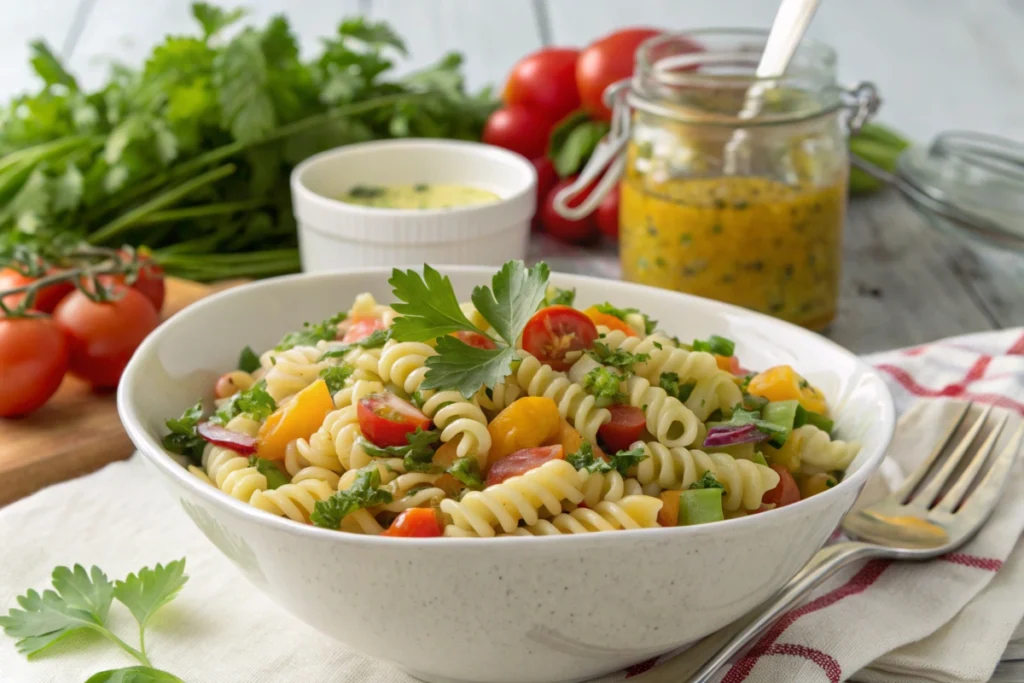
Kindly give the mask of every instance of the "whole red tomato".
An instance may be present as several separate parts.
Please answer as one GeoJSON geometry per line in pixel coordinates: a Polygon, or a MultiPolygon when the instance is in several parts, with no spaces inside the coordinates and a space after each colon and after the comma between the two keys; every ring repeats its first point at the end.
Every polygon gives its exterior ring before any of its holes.
{"type": "Polygon", "coordinates": [[[610,190],[608,194],[601,202],[595,211],[594,216],[598,229],[602,233],[617,240],[619,235],[619,217],[620,195],[620,186],[617,184],[610,190]]]}
{"type": "Polygon", "coordinates": [[[537,188],[535,214],[533,222],[533,230],[537,231],[541,229],[540,214],[544,201],[553,187],[557,184],[558,180],[557,174],[551,160],[546,157],[537,157],[532,160],[537,176],[537,188]]]}
{"type": "Polygon", "coordinates": [[[575,82],[576,65],[580,52],[573,48],[548,47],[528,55],[514,65],[504,90],[502,100],[509,106],[521,105],[544,114],[553,121],[558,121],[579,107],[580,101],[575,82]]]}
{"type": "Polygon", "coordinates": [[[136,289],[115,285],[111,294],[117,299],[107,302],[93,302],[80,289],[68,295],[55,310],[53,319],[69,338],[70,344],[69,370],[99,389],[115,387],[130,357],[142,341],[159,324],[159,317],[150,300],[136,289]]]}
{"type": "MultiPolygon", "coordinates": [[[[38,311],[49,313],[53,311],[62,298],[74,288],[73,282],[60,282],[43,288],[37,292],[32,308],[38,311]]],[[[0,291],[17,288],[29,285],[38,279],[23,274],[16,269],[11,267],[0,269],[0,291]]],[[[5,304],[12,307],[17,305],[24,297],[23,293],[9,295],[2,298],[5,304]]],[[[50,269],[47,274],[52,274],[58,272],[56,269],[50,269]]]]}
{"type": "Polygon", "coordinates": [[[498,109],[492,113],[485,125],[482,137],[483,142],[516,152],[530,159],[542,156],[546,153],[548,141],[554,122],[543,114],[520,105],[498,109]]]}
{"type": "Polygon", "coordinates": [[[57,390],[68,368],[69,346],[66,336],[51,319],[42,317],[24,318],[12,318],[0,317],[0,378],[0,417],[8,417],[26,415],[41,407],[57,390]]]}
{"type": "MultiPolygon", "coordinates": [[[[591,242],[596,236],[596,226],[592,214],[581,219],[573,220],[561,216],[554,208],[554,198],[560,191],[574,182],[577,176],[572,176],[559,182],[548,192],[540,211],[541,222],[545,231],[554,238],[564,242],[576,244],[585,244],[591,242]]],[[[575,207],[581,202],[586,193],[570,201],[570,206],[575,207]]]]}
{"type": "Polygon", "coordinates": [[[611,112],[603,103],[603,93],[610,84],[630,77],[634,71],[635,54],[639,45],[649,38],[658,35],[662,32],[651,28],[636,27],[617,31],[596,41],[583,50],[576,64],[576,83],[583,108],[597,119],[608,121],[611,117],[611,112]]]}
{"type": "MultiPolygon", "coordinates": [[[[131,286],[140,292],[151,302],[158,313],[162,310],[165,298],[165,288],[164,271],[159,265],[155,263],[149,255],[140,250],[137,256],[140,263],[138,277],[131,286]]],[[[124,283],[125,279],[123,275],[101,276],[101,278],[106,285],[124,283]]],[[[124,258],[128,258],[128,254],[122,251],[121,253],[124,258]]]]}

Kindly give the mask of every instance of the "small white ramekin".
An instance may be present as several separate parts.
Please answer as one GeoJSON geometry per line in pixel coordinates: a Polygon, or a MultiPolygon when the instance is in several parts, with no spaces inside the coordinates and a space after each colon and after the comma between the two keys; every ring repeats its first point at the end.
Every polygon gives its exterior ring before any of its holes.
{"type": "Polygon", "coordinates": [[[532,164],[520,155],[490,145],[461,141],[424,139],[402,139],[349,145],[313,156],[297,166],[291,174],[293,205],[297,222],[303,271],[309,272],[330,271],[370,265],[459,264],[497,265],[514,258],[525,259],[536,198],[536,174],[532,164]],[[349,204],[336,199],[355,185],[405,185],[418,183],[468,185],[493,192],[501,198],[493,203],[447,209],[416,210],[386,209],[349,204]]]}

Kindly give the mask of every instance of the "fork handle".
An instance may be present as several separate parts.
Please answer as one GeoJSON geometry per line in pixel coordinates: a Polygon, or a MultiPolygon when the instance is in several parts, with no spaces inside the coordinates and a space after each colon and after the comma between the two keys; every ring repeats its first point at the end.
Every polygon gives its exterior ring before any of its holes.
{"type": "Polygon", "coordinates": [[[823,548],[774,596],[742,618],[705,638],[679,656],[632,679],[630,683],[707,683],[723,665],[809,592],[843,567],[855,561],[885,554],[884,549],[874,545],[856,542],[845,542],[823,548]]]}

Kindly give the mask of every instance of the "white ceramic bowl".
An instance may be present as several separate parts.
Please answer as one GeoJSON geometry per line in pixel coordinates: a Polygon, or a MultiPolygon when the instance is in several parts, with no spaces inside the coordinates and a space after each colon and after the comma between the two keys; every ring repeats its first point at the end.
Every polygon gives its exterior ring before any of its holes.
{"type": "Polygon", "coordinates": [[[313,156],[296,167],[290,178],[303,270],[310,273],[376,265],[419,265],[437,262],[461,264],[499,265],[510,259],[525,258],[536,199],[536,174],[533,165],[520,155],[486,144],[449,140],[403,139],[349,145],[313,156]],[[493,192],[501,198],[492,203],[447,209],[419,210],[385,209],[350,204],[334,199],[357,185],[406,185],[419,183],[468,185],[493,192]]]}
{"type": "MultiPolygon", "coordinates": [[[[580,680],[615,670],[702,637],[754,608],[794,575],[829,536],[883,456],[894,427],[893,402],[882,380],[856,357],[830,341],[798,327],[736,307],[651,287],[578,276],[553,274],[552,281],[562,287],[577,287],[580,304],[607,300],[644,308],[668,331],[692,338],[718,333],[735,340],[744,365],[755,369],[790,362],[825,392],[836,413],[839,433],[864,445],[841,484],[798,504],[768,513],[709,525],[556,537],[397,539],[340,533],[277,518],[227,496],[192,476],[159,446],[165,421],[210,392],[216,376],[235,365],[241,347],[268,348],[304,321],[322,319],[348,306],[355,294],[367,290],[381,301],[392,301],[386,268],[351,272],[293,276],[263,281],[213,296],[172,317],[142,344],[126,369],[117,395],[120,415],[131,438],[192,519],[259,589],[304,621],[361,653],[388,660],[426,681],[545,683],[580,680]]],[[[493,276],[491,267],[442,267],[462,299],[493,276]]]]}

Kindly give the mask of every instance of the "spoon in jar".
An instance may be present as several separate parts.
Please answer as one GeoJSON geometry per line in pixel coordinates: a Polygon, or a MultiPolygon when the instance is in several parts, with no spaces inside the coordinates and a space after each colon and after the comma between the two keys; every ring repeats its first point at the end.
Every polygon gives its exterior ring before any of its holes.
{"type": "MultiPolygon", "coordinates": [[[[755,81],[747,90],[743,106],[738,115],[741,120],[750,120],[762,112],[766,92],[775,87],[775,80],[783,76],[816,11],[820,0],[782,0],[774,20],[755,74],[755,81]]],[[[739,127],[733,133],[725,148],[725,170],[728,175],[737,174],[740,152],[747,139],[746,131],[739,127]]]]}

